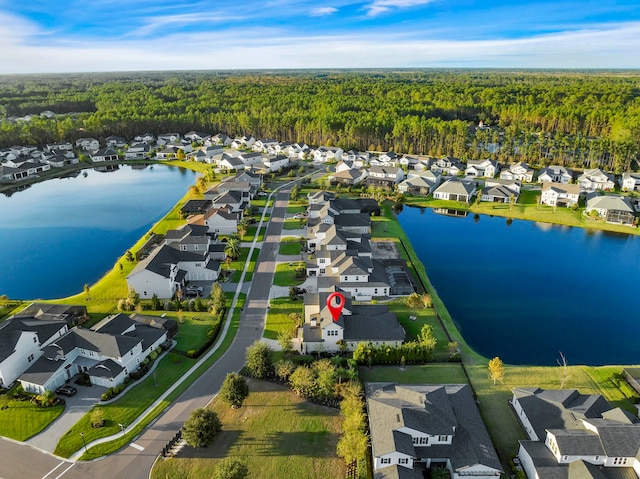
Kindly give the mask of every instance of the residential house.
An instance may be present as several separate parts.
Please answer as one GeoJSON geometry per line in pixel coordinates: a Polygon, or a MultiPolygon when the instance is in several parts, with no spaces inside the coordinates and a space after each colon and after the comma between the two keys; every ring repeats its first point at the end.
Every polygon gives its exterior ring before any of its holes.
{"type": "Polygon", "coordinates": [[[172,298],[176,291],[183,289],[187,281],[215,281],[218,277],[220,270],[220,262],[212,259],[210,255],[210,247],[213,242],[212,238],[207,235],[207,228],[203,226],[187,225],[180,229],[167,232],[164,244],[156,248],[144,259],[138,263],[134,269],[127,277],[127,282],[130,289],[134,289],[139,293],[141,298],[151,298],[154,294],[161,298],[172,298]]]}
{"type": "Polygon", "coordinates": [[[0,387],[7,388],[12,384],[42,355],[41,348],[46,346],[65,334],[68,330],[67,322],[59,319],[38,319],[31,317],[12,317],[0,323],[0,387]]]}
{"type": "Polygon", "coordinates": [[[402,168],[409,169],[414,169],[417,164],[419,163],[419,159],[415,157],[407,155],[403,155],[399,160],[399,164],[402,168]]]}
{"type": "Polygon", "coordinates": [[[88,315],[86,306],[33,302],[13,316],[19,318],[27,317],[42,320],[61,320],[66,322],[69,327],[80,324],[88,319],[88,315]]]}
{"type": "Polygon", "coordinates": [[[598,191],[606,191],[613,190],[615,186],[613,175],[606,173],[596,167],[595,169],[585,170],[583,174],[578,177],[577,182],[580,187],[580,192],[584,192],[588,193],[598,191]]]}
{"type": "Polygon", "coordinates": [[[132,143],[125,153],[125,159],[129,160],[130,159],[144,159],[150,157],[151,148],[147,143],[144,142],[132,143]]]}
{"type": "Polygon", "coordinates": [[[470,160],[467,162],[467,166],[465,170],[465,177],[479,177],[494,178],[499,171],[499,166],[497,161],[489,159],[483,160],[470,160]]]}
{"type": "Polygon", "coordinates": [[[143,142],[149,144],[154,143],[155,141],[155,137],[153,134],[149,133],[144,133],[146,134],[139,135],[135,137],[134,136],[134,141],[137,142],[143,142]]]}
{"type": "Polygon", "coordinates": [[[237,233],[238,229],[238,225],[241,219],[240,213],[231,211],[233,210],[229,207],[221,207],[217,208],[213,207],[203,214],[202,222],[207,228],[209,233],[213,233],[223,235],[231,235],[237,233]]]}
{"type": "Polygon", "coordinates": [[[465,171],[466,165],[457,158],[448,156],[435,161],[430,167],[431,171],[440,173],[443,175],[452,176],[456,176],[465,171]]]}
{"type": "Polygon", "coordinates": [[[586,203],[585,216],[596,215],[603,219],[608,223],[612,223],[630,226],[634,226],[635,218],[635,214],[633,206],[629,198],[618,195],[604,195],[590,194],[587,198],[586,203]]]}
{"type": "Polygon", "coordinates": [[[540,203],[550,206],[559,206],[570,207],[578,204],[580,192],[580,186],[575,184],[545,183],[542,186],[540,203]]]}
{"type": "Polygon", "coordinates": [[[105,140],[105,144],[107,147],[116,148],[121,148],[125,146],[127,142],[124,138],[117,136],[113,135],[108,137],[105,140]]]}
{"type": "Polygon", "coordinates": [[[53,155],[49,154],[42,155],[41,160],[42,163],[49,165],[52,167],[58,168],[79,163],[79,159],[71,152],[67,152],[66,154],[57,154],[53,155]]]}
{"type": "Polygon", "coordinates": [[[431,194],[434,189],[439,185],[442,177],[440,173],[427,170],[419,173],[409,173],[408,177],[398,185],[398,190],[404,193],[415,195],[426,195],[431,194]]]}
{"type": "Polygon", "coordinates": [[[342,159],[343,153],[343,149],[336,147],[331,147],[321,146],[313,151],[314,161],[319,162],[323,162],[338,161],[342,159]]]}
{"type": "Polygon", "coordinates": [[[218,208],[229,207],[234,212],[243,212],[247,206],[249,201],[242,191],[228,190],[220,193],[217,191],[217,187],[215,187],[204,193],[204,199],[211,200],[213,208],[218,208]]]}
{"type": "Polygon", "coordinates": [[[344,186],[353,186],[358,184],[362,182],[367,178],[368,174],[367,169],[352,168],[354,169],[343,169],[329,176],[329,181],[333,184],[340,184],[344,186]]]}
{"type": "Polygon", "coordinates": [[[453,479],[471,477],[484,479],[499,478],[503,472],[501,464],[479,412],[470,387],[466,384],[447,384],[443,385],[380,383],[366,383],[365,388],[373,460],[374,478],[379,479],[423,477],[422,470],[434,467],[445,467],[453,479]]]}
{"type": "Polygon", "coordinates": [[[79,373],[86,372],[92,384],[108,388],[115,387],[123,383],[130,373],[136,371],[147,356],[167,340],[167,331],[134,321],[125,315],[116,315],[102,321],[91,330],[75,327],[42,349],[42,354],[29,369],[20,376],[19,380],[25,390],[34,393],[41,393],[47,390],[54,390],[79,373]]]}
{"type": "Polygon", "coordinates": [[[583,478],[587,479],[628,478],[638,478],[640,473],[640,424],[637,417],[619,408],[614,408],[599,394],[585,395],[574,389],[546,390],[539,388],[514,388],[511,403],[518,418],[529,439],[520,441],[518,457],[529,479],[541,479],[549,477],[562,479],[583,478]]]}
{"type": "Polygon", "coordinates": [[[211,137],[211,135],[203,132],[191,131],[184,135],[184,138],[192,142],[198,143],[202,143],[211,137]]]}
{"type": "Polygon", "coordinates": [[[281,169],[289,166],[290,162],[289,157],[285,156],[265,156],[262,162],[264,166],[268,171],[275,172],[281,170],[281,169]]]}
{"type": "Polygon", "coordinates": [[[237,152],[236,157],[240,159],[245,167],[249,167],[254,165],[258,165],[262,163],[264,159],[260,152],[237,152]]]}
{"type": "Polygon", "coordinates": [[[474,182],[470,181],[462,181],[454,179],[450,179],[436,188],[433,193],[434,199],[442,199],[446,200],[466,202],[466,203],[470,202],[472,197],[476,194],[476,187],[474,182]]]}
{"type": "Polygon", "coordinates": [[[506,169],[502,169],[500,173],[500,179],[511,180],[517,180],[521,182],[532,182],[533,180],[534,170],[529,167],[527,163],[521,162],[517,162],[517,163],[510,165],[510,167],[506,169]]]}
{"type": "Polygon", "coordinates": [[[404,173],[402,169],[398,167],[371,166],[368,171],[368,175],[364,182],[367,186],[380,187],[391,189],[404,180],[404,173]]]}
{"type": "Polygon", "coordinates": [[[92,153],[90,153],[90,157],[93,162],[116,161],[118,160],[118,154],[113,148],[109,147],[104,147],[96,150],[92,153]]]}
{"type": "Polygon", "coordinates": [[[245,169],[245,164],[241,157],[236,157],[229,155],[225,153],[218,162],[218,167],[223,170],[234,171],[240,171],[245,169]]]}
{"type": "Polygon", "coordinates": [[[175,142],[181,139],[181,137],[179,133],[161,133],[163,134],[158,134],[157,139],[157,143],[160,145],[165,145],[169,143],[175,142]]]}
{"type": "Polygon", "coordinates": [[[344,348],[349,351],[353,351],[360,342],[371,342],[375,344],[396,347],[402,344],[405,338],[405,331],[400,325],[395,314],[389,311],[387,305],[353,305],[351,295],[347,292],[343,292],[345,296],[345,304],[338,319],[334,321],[326,303],[328,297],[331,292],[340,291],[337,287],[333,291],[329,291],[305,295],[305,319],[302,327],[298,328],[298,334],[294,343],[303,354],[308,354],[315,351],[337,352],[341,349],[340,345],[344,343],[344,348]]]}
{"type": "Polygon", "coordinates": [[[175,147],[173,147],[165,146],[165,147],[156,151],[156,159],[161,160],[169,160],[175,158],[179,149],[175,147]]]}
{"type": "Polygon", "coordinates": [[[520,192],[521,186],[519,180],[511,180],[489,179],[485,181],[485,186],[482,191],[481,201],[485,201],[503,203],[517,202],[520,192]]]}
{"type": "Polygon", "coordinates": [[[205,145],[209,146],[209,142],[212,145],[230,146],[233,141],[230,137],[225,134],[221,133],[218,133],[209,139],[205,141],[205,145]]]}
{"type": "Polygon", "coordinates": [[[620,186],[622,190],[629,191],[640,191],[640,173],[632,173],[626,172],[622,174],[622,175],[619,181],[620,186]]]}
{"type": "Polygon", "coordinates": [[[25,161],[19,166],[11,166],[9,162],[5,162],[0,165],[0,181],[7,182],[17,181],[26,178],[30,177],[51,169],[51,165],[45,163],[34,161],[25,161]]]}
{"type": "Polygon", "coordinates": [[[204,199],[206,200],[190,200],[186,202],[184,206],[180,210],[180,214],[184,217],[191,215],[204,214],[212,205],[211,200],[204,199]]]}
{"type": "Polygon", "coordinates": [[[249,149],[252,147],[256,140],[251,136],[248,137],[246,136],[242,137],[236,138],[230,144],[231,148],[236,149],[244,148],[249,149]]]}
{"type": "Polygon", "coordinates": [[[100,148],[100,144],[99,141],[93,138],[81,138],[76,141],[76,147],[82,149],[86,151],[94,151],[100,148]]]}
{"type": "Polygon", "coordinates": [[[45,145],[45,150],[47,151],[51,151],[55,149],[62,150],[71,151],[73,150],[73,146],[70,142],[66,141],[63,141],[59,142],[45,145]]]}
{"type": "Polygon", "coordinates": [[[537,181],[540,183],[549,182],[566,184],[570,183],[573,178],[572,173],[564,167],[556,165],[554,165],[544,168],[542,168],[539,172],[537,181]]]}

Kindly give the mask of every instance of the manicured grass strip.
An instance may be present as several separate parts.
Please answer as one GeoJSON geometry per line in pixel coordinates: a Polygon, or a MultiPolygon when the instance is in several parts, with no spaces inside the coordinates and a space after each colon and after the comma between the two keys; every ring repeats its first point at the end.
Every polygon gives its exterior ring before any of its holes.
{"type": "Polygon", "coordinates": [[[279,254],[284,255],[301,255],[301,244],[299,239],[290,237],[282,239],[279,249],[279,254]]]}
{"type": "MultiPolygon", "coordinates": [[[[246,234],[241,238],[241,242],[252,242],[257,235],[257,241],[264,241],[264,236],[265,228],[261,228],[258,232],[258,226],[250,226],[247,230],[246,234]]],[[[268,218],[265,218],[265,222],[268,221],[268,218]]],[[[266,215],[267,217],[270,215],[266,215]]]]}
{"type": "Polygon", "coordinates": [[[7,402],[8,408],[0,410],[0,435],[4,436],[20,441],[24,441],[42,431],[64,411],[65,405],[60,405],[48,408],[42,408],[35,405],[29,401],[18,401],[10,400],[7,402]]]}
{"type": "Polygon", "coordinates": [[[273,284],[277,286],[293,286],[298,285],[304,282],[305,277],[299,278],[296,277],[296,268],[304,267],[304,263],[300,262],[292,262],[290,263],[281,263],[276,266],[273,284]]]}
{"type": "Polygon", "coordinates": [[[407,383],[411,384],[415,383],[434,384],[463,384],[467,383],[466,377],[459,363],[432,363],[434,364],[405,366],[405,369],[398,366],[377,366],[372,368],[360,367],[359,370],[360,377],[363,382],[392,382],[407,383]]]}
{"type": "Polygon", "coordinates": [[[224,269],[230,269],[234,271],[231,282],[237,283],[239,281],[247,259],[250,249],[249,247],[244,247],[240,249],[241,253],[239,257],[235,260],[231,261],[227,266],[223,266],[224,269]]]}
{"type": "Polygon", "coordinates": [[[415,340],[419,334],[424,325],[430,325],[433,329],[437,342],[434,352],[434,359],[446,361],[448,354],[448,345],[449,341],[446,332],[436,317],[435,311],[430,308],[423,308],[413,309],[408,307],[403,300],[397,300],[388,304],[390,311],[395,313],[402,327],[404,328],[407,335],[407,340],[415,340]],[[413,315],[417,319],[409,320],[413,315]]]}
{"type": "Polygon", "coordinates": [[[295,301],[291,301],[287,296],[283,298],[275,298],[270,301],[270,307],[267,314],[266,324],[264,333],[264,337],[270,339],[277,339],[279,333],[289,331],[294,328],[295,322],[288,316],[292,313],[304,314],[304,303],[301,298],[295,301]]]}
{"type": "Polygon", "coordinates": [[[260,248],[255,248],[252,254],[251,260],[246,269],[245,278],[244,277],[244,282],[248,282],[252,281],[252,277],[257,263],[257,259],[260,252],[260,248]]]}
{"type": "Polygon", "coordinates": [[[283,229],[286,230],[292,230],[303,229],[305,224],[305,219],[286,219],[283,224],[283,229]]]}
{"type": "Polygon", "coordinates": [[[291,205],[291,202],[290,202],[286,209],[286,213],[290,214],[301,213],[305,211],[307,207],[300,205],[301,206],[291,205]]]}
{"type": "Polygon", "coordinates": [[[177,457],[158,460],[152,472],[151,479],[181,479],[185,477],[214,477],[214,470],[219,459],[227,456],[236,458],[248,467],[249,477],[257,479],[295,478],[302,479],[345,478],[345,462],[336,456],[335,452],[340,433],[342,421],[338,410],[308,403],[282,386],[250,380],[250,394],[240,409],[233,409],[217,400],[211,406],[222,421],[223,431],[210,447],[199,449],[185,448],[177,457]]]}
{"type": "MultiPolygon", "coordinates": [[[[81,460],[89,460],[113,453],[130,442],[147,427],[152,420],[156,417],[179,396],[201,375],[216,361],[221,357],[231,344],[234,338],[240,322],[241,309],[247,296],[241,293],[231,319],[231,323],[224,339],[217,350],[201,365],[179,386],[153,409],[139,424],[127,431],[124,437],[120,437],[107,443],[100,444],[89,449],[88,453],[83,454],[81,460]]],[[[161,393],[168,388],[165,388],[154,397],[159,397],[161,393]]],[[[144,411],[144,408],[140,408],[139,415],[144,411]]]]}

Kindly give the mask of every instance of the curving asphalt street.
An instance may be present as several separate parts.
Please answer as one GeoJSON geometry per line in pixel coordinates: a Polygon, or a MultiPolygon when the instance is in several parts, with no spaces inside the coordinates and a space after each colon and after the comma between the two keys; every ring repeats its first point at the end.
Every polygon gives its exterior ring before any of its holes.
{"type": "Polygon", "coordinates": [[[246,348],[262,336],[274,271],[289,194],[289,186],[285,186],[276,196],[252,283],[241,317],[239,328],[232,344],[220,359],[200,377],[139,436],[130,444],[113,455],[91,462],[73,462],[65,461],[24,444],[5,439],[0,440],[0,479],[110,479],[114,478],[147,479],[153,464],[162,449],[181,427],[193,409],[205,406],[218,391],[227,373],[238,370],[244,365],[246,348]]]}

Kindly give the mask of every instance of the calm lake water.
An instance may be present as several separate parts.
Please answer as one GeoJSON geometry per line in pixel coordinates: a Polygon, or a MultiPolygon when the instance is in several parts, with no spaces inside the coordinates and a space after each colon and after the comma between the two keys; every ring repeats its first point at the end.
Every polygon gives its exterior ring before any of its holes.
{"type": "Polygon", "coordinates": [[[119,257],[132,245],[182,197],[195,179],[195,172],[165,165],[153,165],[141,170],[122,165],[117,171],[107,172],[84,170],[76,177],[50,180],[16,193],[9,197],[0,194],[0,293],[16,299],[52,299],[81,292],[85,283],[92,284],[107,272],[119,257]]]}
{"type": "Polygon", "coordinates": [[[570,364],[602,365],[607,364],[640,364],[640,313],[636,300],[640,285],[640,237],[516,220],[509,225],[505,218],[485,216],[450,217],[415,208],[404,208],[399,220],[426,269],[430,279],[447,307],[464,338],[478,352],[487,357],[498,356],[508,364],[556,365],[561,350],[570,364]]]}

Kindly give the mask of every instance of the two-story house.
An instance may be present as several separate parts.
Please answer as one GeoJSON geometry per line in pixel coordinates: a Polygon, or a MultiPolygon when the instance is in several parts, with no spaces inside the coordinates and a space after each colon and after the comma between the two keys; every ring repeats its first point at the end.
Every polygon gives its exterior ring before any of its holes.
{"type": "Polygon", "coordinates": [[[537,181],[540,183],[544,183],[546,182],[567,184],[570,183],[573,178],[572,173],[563,166],[553,165],[548,167],[542,168],[539,172],[537,181]]]}
{"type": "Polygon", "coordinates": [[[438,467],[445,467],[453,479],[472,477],[482,479],[499,478],[503,472],[501,464],[478,410],[472,392],[467,384],[430,385],[426,384],[365,383],[374,474],[377,479],[408,478],[423,478],[423,470],[438,467]]]}
{"type": "Polygon", "coordinates": [[[529,164],[522,162],[517,162],[517,163],[510,165],[510,167],[506,169],[502,169],[500,172],[500,179],[511,180],[517,180],[521,182],[532,182],[533,180],[534,170],[527,165],[529,164]]]}
{"type": "Polygon", "coordinates": [[[475,177],[479,178],[483,177],[488,178],[494,178],[499,171],[499,166],[497,161],[489,159],[483,160],[469,160],[466,167],[465,172],[465,177],[475,177]]]}
{"type": "Polygon", "coordinates": [[[577,178],[577,182],[580,188],[580,192],[587,193],[598,191],[606,191],[613,190],[615,186],[614,180],[614,176],[604,172],[598,168],[585,170],[584,173],[577,178]]]}
{"type": "Polygon", "coordinates": [[[404,178],[404,171],[399,167],[371,166],[368,171],[368,175],[364,182],[368,186],[379,187],[391,189],[396,185],[402,182],[404,178]]]}
{"type": "Polygon", "coordinates": [[[545,182],[542,187],[540,199],[540,203],[550,206],[559,206],[570,207],[577,204],[579,200],[580,190],[579,185],[573,184],[564,184],[545,182]]]}

